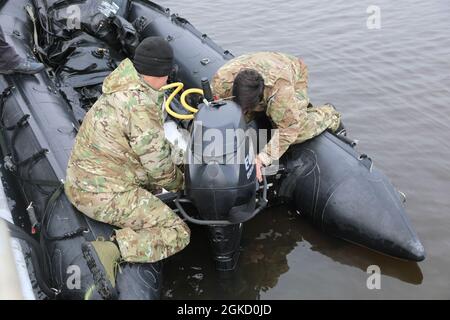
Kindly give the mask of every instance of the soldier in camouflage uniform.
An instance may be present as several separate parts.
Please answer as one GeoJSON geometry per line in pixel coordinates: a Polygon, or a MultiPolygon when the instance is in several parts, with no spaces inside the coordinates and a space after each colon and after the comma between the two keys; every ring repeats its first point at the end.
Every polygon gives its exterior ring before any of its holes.
{"type": "MultiPolygon", "coordinates": [[[[126,58],[104,81],[102,95],[86,115],[77,136],[68,165],[65,187],[66,195],[76,208],[93,219],[119,227],[116,231],[115,236],[122,258],[128,262],[154,262],[172,255],[186,247],[190,240],[190,231],[187,225],[167,206],[149,191],[159,188],[164,188],[169,191],[179,190],[183,184],[183,174],[171,160],[171,148],[164,135],[162,110],[163,92],[158,91],[166,82],[172,65],[173,51],[164,39],[156,37],[144,39],[135,52],[134,63],[126,58]]],[[[85,248],[91,250],[90,255],[96,254],[96,262],[105,255],[98,252],[104,250],[97,242],[95,247],[85,248]]],[[[108,269],[104,261],[99,261],[108,269]]],[[[118,256],[115,252],[109,256],[118,256]]]]}
{"type": "Polygon", "coordinates": [[[248,119],[252,118],[254,113],[264,111],[272,122],[273,126],[277,129],[269,142],[257,156],[257,176],[261,179],[260,169],[262,165],[267,166],[281,157],[291,144],[301,143],[318,135],[328,128],[332,131],[337,130],[340,124],[340,115],[331,104],[318,107],[312,107],[309,101],[307,90],[308,73],[306,65],[298,57],[276,52],[258,52],[240,56],[230,61],[219,69],[212,80],[212,88],[215,95],[220,98],[225,98],[233,96],[237,103],[241,105],[248,119]]]}

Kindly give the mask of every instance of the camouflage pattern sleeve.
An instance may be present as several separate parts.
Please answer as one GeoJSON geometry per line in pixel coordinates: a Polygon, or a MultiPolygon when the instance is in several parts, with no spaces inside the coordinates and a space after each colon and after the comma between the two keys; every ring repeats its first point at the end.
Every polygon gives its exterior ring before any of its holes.
{"type": "Polygon", "coordinates": [[[276,127],[274,134],[269,142],[259,154],[258,156],[262,163],[266,166],[270,165],[274,161],[279,159],[289,147],[292,144],[297,140],[299,133],[304,129],[307,124],[307,114],[306,110],[309,103],[308,98],[298,96],[293,86],[288,84],[284,84],[281,86],[277,86],[278,88],[275,94],[268,103],[267,113],[274,123],[276,127]]]}
{"type": "Polygon", "coordinates": [[[309,107],[308,86],[308,68],[302,60],[294,56],[276,52],[258,52],[247,54],[233,59],[220,68],[212,79],[212,86],[214,94],[222,98],[232,95],[232,86],[235,77],[242,68],[253,68],[263,76],[265,84],[264,99],[267,115],[272,121],[276,129],[270,141],[258,156],[262,163],[266,166],[279,159],[292,144],[303,142],[316,136],[329,128],[334,131],[339,126],[340,116],[331,106],[309,107]]]}
{"type": "MultiPolygon", "coordinates": [[[[306,110],[307,116],[302,130],[298,132],[298,136],[295,143],[301,143],[314,137],[320,134],[327,129],[334,131],[339,127],[340,121],[340,115],[334,108],[329,105],[317,107],[307,107],[306,110]]],[[[308,80],[308,69],[305,63],[300,59],[298,59],[298,67],[295,68],[295,90],[298,100],[307,100],[309,105],[309,100],[307,92],[308,80]]]]}
{"type": "Polygon", "coordinates": [[[232,96],[232,91],[233,83],[234,79],[232,74],[229,72],[227,68],[222,68],[224,69],[219,69],[212,79],[211,84],[213,95],[220,99],[222,99],[227,98],[232,96]]]}
{"type": "Polygon", "coordinates": [[[139,158],[142,165],[147,171],[147,174],[151,183],[159,187],[161,187],[169,191],[175,191],[180,189],[183,184],[183,176],[181,172],[171,160],[171,151],[170,146],[164,135],[164,129],[157,113],[152,113],[153,110],[149,109],[149,105],[145,103],[141,103],[133,106],[130,111],[130,116],[128,125],[129,131],[128,137],[130,141],[130,146],[139,158]]]}
{"type": "Polygon", "coordinates": [[[266,166],[277,160],[284,154],[291,144],[298,144],[310,139],[320,134],[327,129],[334,131],[338,128],[340,121],[340,115],[334,108],[329,105],[318,107],[308,107],[310,101],[307,93],[308,79],[308,73],[307,66],[300,60],[298,60],[299,64],[295,69],[294,77],[292,83],[282,79],[278,79],[273,88],[273,96],[269,101],[267,109],[267,114],[272,120],[275,125],[276,129],[270,141],[259,155],[259,159],[266,166]]]}
{"type": "Polygon", "coordinates": [[[283,94],[281,97],[277,96],[272,104],[273,106],[268,109],[268,114],[276,125],[276,128],[269,142],[258,156],[262,163],[266,166],[277,160],[284,154],[291,144],[298,144],[317,136],[329,128],[333,132],[339,127],[340,121],[340,115],[332,106],[328,105],[307,108],[306,100],[295,99],[291,100],[287,99],[288,95],[283,94]]]}

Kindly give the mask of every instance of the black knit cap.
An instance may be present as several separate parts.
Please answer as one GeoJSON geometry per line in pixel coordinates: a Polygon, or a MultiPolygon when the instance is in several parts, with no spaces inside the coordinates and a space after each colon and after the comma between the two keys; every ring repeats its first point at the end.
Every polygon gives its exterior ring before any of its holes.
{"type": "Polygon", "coordinates": [[[141,74],[150,76],[161,77],[169,75],[173,67],[173,50],[167,41],[161,37],[147,37],[136,47],[134,58],[134,65],[137,71],[141,74]]]}

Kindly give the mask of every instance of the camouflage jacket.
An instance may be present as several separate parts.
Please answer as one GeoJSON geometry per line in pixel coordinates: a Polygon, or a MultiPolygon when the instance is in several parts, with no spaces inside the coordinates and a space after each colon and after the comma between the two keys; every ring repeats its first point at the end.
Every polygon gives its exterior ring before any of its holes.
{"type": "Polygon", "coordinates": [[[260,153],[259,157],[264,165],[268,165],[279,158],[288,148],[292,143],[300,143],[318,135],[328,128],[335,130],[339,127],[340,115],[332,107],[308,107],[309,101],[307,90],[308,75],[307,66],[298,57],[276,52],[258,52],[240,56],[228,62],[217,71],[212,81],[212,87],[214,94],[220,98],[231,97],[234,79],[241,69],[248,68],[258,71],[264,79],[265,84],[264,97],[262,102],[255,111],[265,111],[276,129],[270,141],[260,153]]]}
{"type": "Polygon", "coordinates": [[[105,80],[103,84],[103,94],[92,107],[86,115],[77,136],[68,165],[66,183],[74,187],[85,191],[98,193],[109,192],[123,192],[141,186],[151,190],[159,187],[172,191],[181,187],[183,180],[182,174],[172,161],[170,146],[164,136],[162,108],[163,94],[151,88],[140,76],[129,59],[125,59],[105,80]]]}

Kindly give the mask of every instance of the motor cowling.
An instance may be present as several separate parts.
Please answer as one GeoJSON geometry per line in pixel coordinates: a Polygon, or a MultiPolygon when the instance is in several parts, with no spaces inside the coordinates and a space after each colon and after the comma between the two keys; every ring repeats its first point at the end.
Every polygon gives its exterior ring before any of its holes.
{"type": "Polygon", "coordinates": [[[185,188],[186,194],[196,207],[202,219],[209,220],[227,220],[237,223],[245,221],[251,217],[255,208],[257,183],[254,162],[254,152],[251,139],[247,135],[247,126],[240,107],[231,101],[220,103],[200,104],[191,132],[191,141],[187,154],[187,164],[185,168],[186,183],[185,188]]]}
{"type": "Polygon", "coordinates": [[[239,257],[242,222],[248,220],[254,216],[255,211],[257,182],[252,141],[247,135],[247,126],[240,107],[232,101],[216,103],[201,104],[191,130],[191,141],[187,151],[187,163],[185,167],[185,194],[195,206],[201,219],[205,221],[228,221],[228,225],[219,225],[209,224],[208,228],[210,241],[217,270],[222,271],[234,270],[239,257]]]}

